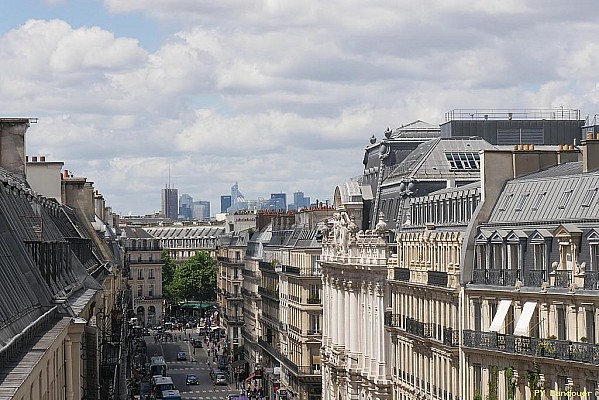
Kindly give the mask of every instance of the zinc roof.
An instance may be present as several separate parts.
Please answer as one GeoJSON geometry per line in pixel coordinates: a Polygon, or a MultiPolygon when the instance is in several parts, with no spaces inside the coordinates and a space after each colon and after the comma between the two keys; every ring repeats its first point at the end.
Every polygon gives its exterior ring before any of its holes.
{"type": "Polygon", "coordinates": [[[568,175],[560,175],[560,172],[568,173],[577,169],[578,165],[565,165],[556,167],[507,182],[490,216],[489,223],[538,222],[556,222],[568,220],[584,220],[599,219],[599,172],[568,175]]]}
{"type": "Polygon", "coordinates": [[[446,156],[447,153],[477,153],[481,150],[494,149],[495,147],[479,137],[458,137],[454,138],[439,138],[433,139],[421,144],[414,150],[390,173],[386,183],[390,184],[407,178],[428,179],[446,179],[449,177],[466,180],[471,179],[478,179],[480,174],[479,169],[452,169],[451,165],[446,156]]]}

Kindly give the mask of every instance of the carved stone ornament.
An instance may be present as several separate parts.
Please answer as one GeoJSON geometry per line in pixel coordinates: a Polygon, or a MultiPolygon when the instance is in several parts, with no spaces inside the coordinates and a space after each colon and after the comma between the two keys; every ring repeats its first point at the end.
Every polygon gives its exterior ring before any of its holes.
{"type": "Polygon", "coordinates": [[[328,242],[330,231],[330,229],[328,225],[328,218],[325,218],[323,222],[323,226],[321,229],[322,238],[323,242],[328,242]]]}
{"type": "Polygon", "coordinates": [[[384,216],[383,212],[379,212],[379,219],[377,224],[376,224],[374,232],[380,237],[384,236],[384,235],[388,230],[387,224],[384,220],[384,216]]]}

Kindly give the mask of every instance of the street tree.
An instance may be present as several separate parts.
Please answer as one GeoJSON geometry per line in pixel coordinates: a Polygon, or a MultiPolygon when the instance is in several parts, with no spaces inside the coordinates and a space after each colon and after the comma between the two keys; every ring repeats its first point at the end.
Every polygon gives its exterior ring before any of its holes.
{"type": "Polygon", "coordinates": [[[197,252],[193,257],[179,265],[175,270],[172,281],[169,286],[168,290],[174,298],[179,301],[213,301],[216,297],[216,272],[214,262],[207,252],[197,252]]]}

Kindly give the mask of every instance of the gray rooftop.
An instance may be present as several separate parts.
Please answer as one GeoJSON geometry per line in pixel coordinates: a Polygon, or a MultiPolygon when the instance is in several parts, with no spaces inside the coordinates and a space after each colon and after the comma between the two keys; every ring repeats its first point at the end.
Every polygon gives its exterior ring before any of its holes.
{"type": "Polygon", "coordinates": [[[473,179],[478,179],[480,175],[479,168],[468,168],[462,169],[454,168],[448,159],[448,154],[478,154],[480,150],[494,149],[495,147],[479,137],[458,137],[456,138],[439,138],[433,139],[421,144],[406,157],[389,175],[385,183],[390,184],[410,178],[414,178],[422,180],[443,180],[449,178],[453,178],[466,180],[473,179]]]}
{"type": "Polygon", "coordinates": [[[505,187],[497,202],[488,223],[547,223],[552,222],[557,223],[568,220],[599,220],[599,172],[587,173],[581,173],[581,163],[573,162],[560,165],[507,182],[505,187]]]}

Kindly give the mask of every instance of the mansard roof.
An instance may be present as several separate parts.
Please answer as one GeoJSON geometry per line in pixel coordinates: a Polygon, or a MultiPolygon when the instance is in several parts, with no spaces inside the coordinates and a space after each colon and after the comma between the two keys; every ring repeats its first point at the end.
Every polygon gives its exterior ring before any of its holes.
{"type": "MultiPolygon", "coordinates": [[[[34,195],[27,185],[12,173],[0,168],[0,286],[0,349],[9,345],[14,337],[33,324],[38,323],[40,317],[53,308],[52,300],[61,299],[72,299],[79,296],[83,288],[96,290],[102,288],[85,270],[82,263],[89,258],[89,252],[74,253],[74,249],[85,239],[80,236],[65,237],[65,233],[70,235],[77,233],[75,227],[67,228],[68,219],[61,206],[54,201],[34,195]]],[[[75,315],[74,311],[67,301],[64,307],[59,307],[62,314],[75,315]]],[[[89,250],[93,245],[88,239],[89,250]]]]}
{"type": "Polygon", "coordinates": [[[393,130],[390,136],[390,139],[398,139],[396,140],[409,139],[435,138],[440,136],[440,126],[428,123],[421,120],[417,120],[415,121],[397,128],[393,130]]]}
{"type": "Polygon", "coordinates": [[[456,137],[454,138],[436,138],[421,144],[414,150],[391,172],[383,185],[411,179],[426,180],[444,180],[450,178],[461,180],[468,180],[479,179],[479,151],[496,148],[480,137],[456,137]],[[461,164],[457,167],[450,159],[453,155],[460,156],[468,156],[472,164],[461,164]]]}
{"type": "Polygon", "coordinates": [[[192,239],[200,239],[207,238],[214,239],[224,234],[225,228],[221,226],[185,226],[183,227],[158,227],[144,228],[148,233],[154,237],[160,239],[181,239],[185,238],[192,239]]]}
{"type": "Polygon", "coordinates": [[[599,219],[599,172],[583,173],[571,173],[578,170],[580,163],[574,162],[560,165],[507,182],[489,218],[489,223],[499,224],[508,223],[560,223],[566,221],[576,221],[595,220],[599,219]]]}

